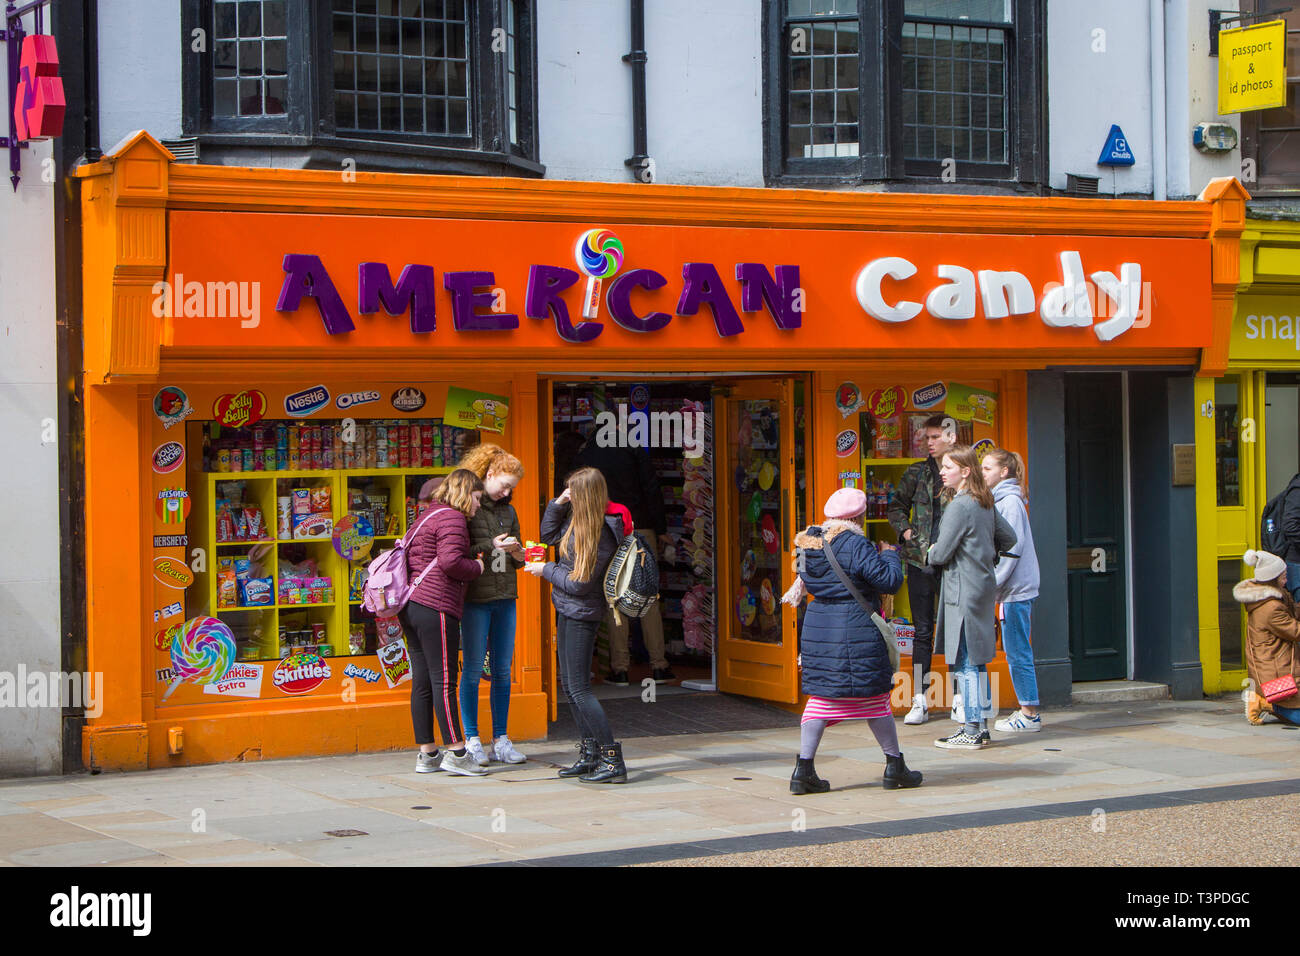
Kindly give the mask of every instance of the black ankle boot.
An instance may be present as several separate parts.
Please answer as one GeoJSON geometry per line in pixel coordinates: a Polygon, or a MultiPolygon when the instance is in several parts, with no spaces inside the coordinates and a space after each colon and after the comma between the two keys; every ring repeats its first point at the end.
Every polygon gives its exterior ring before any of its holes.
{"type": "Polygon", "coordinates": [[[919,771],[913,771],[908,769],[905,763],[902,753],[896,756],[886,755],[886,766],[883,776],[883,789],[915,788],[921,785],[923,774],[919,771]]]}
{"type": "Polygon", "coordinates": [[[595,783],[610,783],[621,784],[627,782],[626,768],[624,762],[620,743],[616,742],[609,745],[603,745],[599,747],[599,762],[597,767],[590,773],[584,775],[579,778],[582,782],[595,783]]]}
{"type": "Polygon", "coordinates": [[[790,792],[795,794],[818,793],[825,793],[831,788],[828,782],[818,777],[815,771],[813,758],[797,758],[796,767],[790,781],[790,792]]]}
{"type": "Polygon", "coordinates": [[[599,749],[595,738],[584,738],[578,746],[580,753],[577,761],[571,766],[567,768],[563,768],[558,771],[558,776],[565,778],[579,776],[595,770],[599,762],[599,749]]]}

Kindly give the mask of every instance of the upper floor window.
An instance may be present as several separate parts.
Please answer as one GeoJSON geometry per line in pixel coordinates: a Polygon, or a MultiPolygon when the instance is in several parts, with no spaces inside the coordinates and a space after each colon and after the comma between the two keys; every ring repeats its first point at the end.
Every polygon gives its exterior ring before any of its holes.
{"type": "MultiPolygon", "coordinates": [[[[1287,42],[1285,58],[1288,65],[1287,106],[1272,109],[1242,113],[1242,159],[1254,162],[1254,182],[1246,181],[1246,188],[1255,196],[1293,196],[1300,193],[1300,72],[1295,66],[1300,60],[1300,6],[1271,16],[1267,19],[1284,19],[1287,25],[1287,42]]],[[[1247,12],[1275,10],[1284,4],[1254,0],[1242,0],[1241,10],[1247,12]]]]}
{"type": "Polygon", "coordinates": [[[474,171],[477,160],[509,164],[537,174],[534,4],[525,0],[187,0],[183,25],[187,40],[198,26],[213,38],[185,70],[185,127],[203,141],[230,150],[253,136],[259,148],[276,147],[347,151],[373,157],[388,155],[416,156],[421,147],[434,147],[440,169],[474,171]]]}
{"type": "Polygon", "coordinates": [[[1042,111],[1038,88],[1042,26],[1039,0],[768,0],[765,98],[768,106],[766,159],[769,181],[822,183],[911,178],[968,179],[1036,182],[1041,179],[1042,111]]]}

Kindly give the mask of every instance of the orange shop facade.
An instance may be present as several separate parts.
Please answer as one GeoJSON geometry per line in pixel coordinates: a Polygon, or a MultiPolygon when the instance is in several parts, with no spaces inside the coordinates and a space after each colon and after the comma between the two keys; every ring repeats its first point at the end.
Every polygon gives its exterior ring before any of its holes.
{"type": "MultiPolygon", "coordinates": [[[[590,435],[603,416],[653,410],[667,447],[691,443],[690,412],[702,423],[692,455],[664,452],[672,561],[667,562],[664,613],[711,676],[702,687],[798,705],[798,617],[778,603],[791,581],[790,541],[834,488],[850,483],[869,491],[868,534],[894,542],[883,513],[902,468],[919,457],[919,422],[942,412],[965,441],[1020,451],[1029,463],[1031,513],[1045,585],[1033,629],[1044,703],[1056,702],[1096,659],[1120,656],[1128,677],[1178,672],[1177,622],[1147,627],[1130,596],[1145,555],[1089,539],[1089,502],[1103,499],[1177,523],[1181,487],[1076,465],[1094,437],[1076,406],[1121,388],[1124,429],[1145,430],[1141,455],[1177,436],[1179,391],[1225,356],[1245,192],[1229,179],[1190,203],[916,196],[356,174],[181,165],[144,132],[80,173],[84,222],[87,634],[89,669],[105,674],[104,710],[84,727],[85,764],[108,770],[409,747],[409,664],[403,646],[359,606],[358,569],[409,527],[416,489],[480,439],[498,442],[523,460],[528,472],[513,495],[525,538],[537,539],[541,508],[554,491],[560,433],[590,435]],[[1115,550],[1108,571],[1080,578],[1076,553],[1115,550]],[[1124,640],[1098,654],[1088,638],[1122,619],[1124,640]],[[1097,582],[1108,572],[1112,592],[1131,598],[1118,617],[1097,582]],[[1110,613],[1061,613],[1072,603],[1110,613]]],[[[518,740],[543,738],[558,704],[552,613],[543,582],[521,574],[509,733],[518,740]]],[[[999,651],[999,703],[1015,703],[999,651]]],[[[905,588],[894,601],[895,616],[910,617],[905,588]]]]}

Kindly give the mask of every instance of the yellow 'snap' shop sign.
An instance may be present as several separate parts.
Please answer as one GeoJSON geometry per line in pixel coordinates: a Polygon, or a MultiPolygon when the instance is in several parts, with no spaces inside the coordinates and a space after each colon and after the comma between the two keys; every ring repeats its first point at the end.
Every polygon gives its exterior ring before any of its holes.
{"type": "Polygon", "coordinates": [[[1251,26],[1224,30],[1219,33],[1218,111],[1222,114],[1286,106],[1287,96],[1285,58],[1286,38],[1286,21],[1278,20],[1251,26]]]}

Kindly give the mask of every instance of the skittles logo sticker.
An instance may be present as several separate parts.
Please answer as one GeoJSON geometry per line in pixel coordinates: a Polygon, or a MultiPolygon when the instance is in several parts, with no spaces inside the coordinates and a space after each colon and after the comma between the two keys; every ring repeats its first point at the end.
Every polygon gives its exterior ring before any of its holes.
{"type": "Polygon", "coordinates": [[[164,585],[182,590],[194,582],[194,574],[183,561],[169,556],[155,558],[153,565],[153,575],[155,580],[164,585]]]}
{"type": "Polygon", "coordinates": [[[177,470],[185,461],[185,448],[180,442],[170,441],[158,446],[152,454],[152,468],[155,473],[162,474],[167,474],[177,470]]]}
{"type": "Polygon", "coordinates": [[[870,411],[876,418],[890,418],[895,416],[902,408],[906,400],[906,393],[901,386],[894,386],[889,388],[877,390],[871,393],[867,403],[870,411]]]}
{"type": "Polygon", "coordinates": [[[272,684],[282,692],[289,695],[301,695],[316,689],[331,676],[330,666],[321,657],[313,653],[295,653],[281,660],[276,667],[272,675],[272,684]]]}
{"type": "Polygon", "coordinates": [[[836,437],[836,456],[843,458],[851,457],[858,450],[859,437],[857,428],[842,430],[836,437]]]}
{"type": "Polygon", "coordinates": [[[158,491],[155,506],[157,516],[165,524],[183,524],[190,514],[191,506],[191,500],[187,491],[179,488],[169,487],[158,491]]]}
{"type": "Polygon", "coordinates": [[[212,416],[221,425],[234,428],[244,427],[255,423],[263,418],[268,408],[268,403],[265,394],[257,390],[247,390],[237,393],[222,394],[214,403],[212,416]]]}
{"type": "Polygon", "coordinates": [[[194,412],[185,391],[177,387],[169,386],[159,390],[154,397],[154,412],[166,429],[182,421],[194,412]]]}

